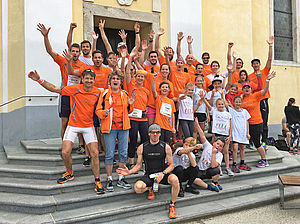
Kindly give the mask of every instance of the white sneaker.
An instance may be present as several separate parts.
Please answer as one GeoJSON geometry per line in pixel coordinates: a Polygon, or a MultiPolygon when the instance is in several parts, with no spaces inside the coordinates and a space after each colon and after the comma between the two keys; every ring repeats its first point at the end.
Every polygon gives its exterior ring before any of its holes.
{"type": "Polygon", "coordinates": [[[229,177],[230,176],[234,176],[234,172],[229,168],[225,168],[225,170],[229,177]]]}

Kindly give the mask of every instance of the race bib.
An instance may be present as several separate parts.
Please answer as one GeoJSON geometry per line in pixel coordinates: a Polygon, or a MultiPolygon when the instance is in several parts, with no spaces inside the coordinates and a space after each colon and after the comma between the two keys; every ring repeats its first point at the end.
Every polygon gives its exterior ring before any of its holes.
{"type": "Polygon", "coordinates": [[[128,114],[129,117],[138,118],[142,118],[142,110],[136,109],[134,108],[132,112],[133,113],[128,114]]]}
{"type": "Polygon", "coordinates": [[[171,117],[172,110],[171,105],[166,103],[162,103],[160,110],[160,114],[164,115],[168,117],[171,117]]]}
{"type": "Polygon", "coordinates": [[[68,75],[68,80],[67,85],[70,86],[68,85],[73,85],[80,84],[81,79],[80,78],[80,77],[72,75],[68,75]]]}

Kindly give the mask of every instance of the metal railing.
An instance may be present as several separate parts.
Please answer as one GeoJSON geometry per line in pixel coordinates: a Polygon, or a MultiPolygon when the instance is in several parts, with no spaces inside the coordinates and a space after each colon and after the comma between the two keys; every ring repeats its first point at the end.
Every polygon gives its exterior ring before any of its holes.
{"type": "Polygon", "coordinates": [[[11,100],[0,105],[0,108],[11,103],[19,100],[24,98],[28,98],[28,101],[31,101],[31,98],[49,98],[49,101],[52,101],[54,97],[55,98],[58,98],[58,96],[52,95],[54,96],[44,95],[22,95],[24,96],[20,96],[11,100]]]}

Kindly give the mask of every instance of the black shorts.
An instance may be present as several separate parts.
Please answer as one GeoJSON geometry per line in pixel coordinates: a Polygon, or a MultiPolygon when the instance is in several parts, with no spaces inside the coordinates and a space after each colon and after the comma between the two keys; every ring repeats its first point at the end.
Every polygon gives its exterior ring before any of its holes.
{"type": "Polygon", "coordinates": [[[93,116],[93,121],[94,127],[100,127],[100,122],[98,117],[95,113],[94,111],[93,116]]]}
{"type": "Polygon", "coordinates": [[[219,167],[213,168],[209,168],[206,170],[200,170],[198,166],[197,165],[198,173],[197,177],[201,179],[201,180],[206,179],[210,179],[214,176],[220,174],[220,169],[219,167]]]}
{"type": "MultiPolygon", "coordinates": [[[[139,180],[138,178],[138,181],[141,181],[145,183],[146,185],[146,187],[152,187],[154,182],[154,178],[150,178],[149,175],[145,174],[147,175],[142,176],[139,180]]],[[[168,178],[170,174],[166,174],[160,182],[159,184],[169,185],[168,180],[168,178]]]]}
{"type": "Polygon", "coordinates": [[[198,118],[198,122],[200,123],[204,123],[207,119],[207,117],[206,113],[194,113],[194,117],[197,117],[198,118]]]}
{"type": "Polygon", "coordinates": [[[60,96],[59,100],[59,104],[58,108],[59,116],[60,118],[65,117],[69,118],[71,112],[70,103],[70,96],[69,96],[64,95],[60,96]]]}

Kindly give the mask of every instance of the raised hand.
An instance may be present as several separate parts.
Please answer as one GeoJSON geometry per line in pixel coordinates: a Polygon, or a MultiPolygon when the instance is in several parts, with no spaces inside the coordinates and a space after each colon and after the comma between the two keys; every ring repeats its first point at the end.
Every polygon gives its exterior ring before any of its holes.
{"type": "Polygon", "coordinates": [[[99,22],[99,26],[98,24],[100,30],[104,30],[105,20],[100,20],[99,22]]]}
{"type": "Polygon", "coordinates": [[[140,30],[140,25],[137,21],[134,26],[135,33],[138,33],[140,30]]]}
{"type": "Polygon", "coordinates": [[[130,173],[127,167],[126,166],[123,168],[119,168],[115,171],[120,175],[122,175],[126,176],[130,174],[130,173]]]}
{"type": "Polygon", "coordinates": [[[204,100],[205,96],[204,91],[199,91],[199,96],[201,100],[204,100]]]}
{"type": "Polygon", "coordinates": [[[165,57],[167,58],[169,56],[168,49],[170,47],[165,47],[162,49],[162,53],[163,52],[165,57]]]}
{"type": "Polygon", "coordinates": [[[268,80],[270,80],[276,76],[276,72],[274,71],[272,71],[272,72],[268,74],[267,79],[268,80]]]}
{"type": "Polygon", "coordinates": [[[165,33],[164,28],[159,28],[158,32],[157,30],[157,35],[160,36],[164,34],[165,33]]]}
{"type": "Polygon", "coordinates": [[[233,42],[229,42],[228,44],[228,48],[232,48],[234,44],[233,42]]]}
{"type": "Polygon", "coordinates": [[[232,58],[237,58],[237,52],[233,51],[232,56],[234,57],[232,58]]]}
{"type": "Polygon", "coordinates": [[[267,39],[266,42],[270,45],[272,45],[274,41],[274,36],[270,36],[268,41],[267,39]]]}
{"type": "Polygon", "coordinates": [[[193,40],[192,36],[188,36],[187,38],[187,42],[188,44],[192,44],[193,40]]]}
{"type": "Polygon", "coordinates": [[[99,35],[97,34],[93,31],[91,33],[93,39],[96,40],[99,38],[99,35]]]}
{"type": "Polygon", "coordinates": [[[131,98],[128,98],[128,102],[131,106],[136,100],[136,96],[134,95],[132,95],[131,98]]]}
{"type": "Polygon", "coordinates": [[[117,65],[118,64],[117,55],[114,55],[112,62],[112,66],[114,69],[117,65]]]}
{"type": "Polygon", "coordinates": [[[184,32],[179,32],[177,35],[177,40],[180,41],[184,38],[183,33],[184,32]]]}
{"type": "Polygon", "coordinates": [[[195,149],[202,149],[203,147],[203,145],[201,144],[197,144],[193,147],[195,147],[195,149]]]}
{"type": "Polygon", "coordinates": [[[62,56],[63,54],[63,58],[64,56],[69,63],[71,61],[73,57],[72,56],[69,52],[70,51],[67,51],[66,49],[64,50],[62,56]]]}
{"type": "Polygon", "coordinates": [[[77,27],[77,23],[70,23],[70,29],[72,30],[76,28],[77,27]]]}
{"type": "Polygon", "coordinates": [[[134,58],[134,57],[138,55],[138,49],[135,47],[134,47],[131,52],[130,55],[130,57],[134,58]]]}
{"type": "Polygon", "coordinates": [[[156,74],[155,72],[153,75],[153,80],[156,80],[158,76],[157,72],[156,74]]]}
{"type": "Polygon", "coordinates": [[[127,32],[126,34],[124,29],[121,29],[118,33],[118,34],[121,38],[123,40],[124,38],[125,40],[127,36],[127,32]]]}
{"type": "Polygon", "coordinates": [[[40,77],[36,70],[32,71],[31,70],[28,74],[28,78],[33,79],[31,80],[36,81],[40,80],[40,77]]]}
{"type": "Polygon", "coordinates": [[[39,23],[37,25],[37,30],[41,32],[41,34],[45,37],[46,35],[47,37],[50,30],[52,28],[50,27],[47,29],[43,24],[39,23]]]}
{"type": "Polygon", "coordinates": [[[150,30],[149,35],[148,33],[149,39],[149,40],[153,40],[154,38],[155,33],[154,30],[150,30]]]}

